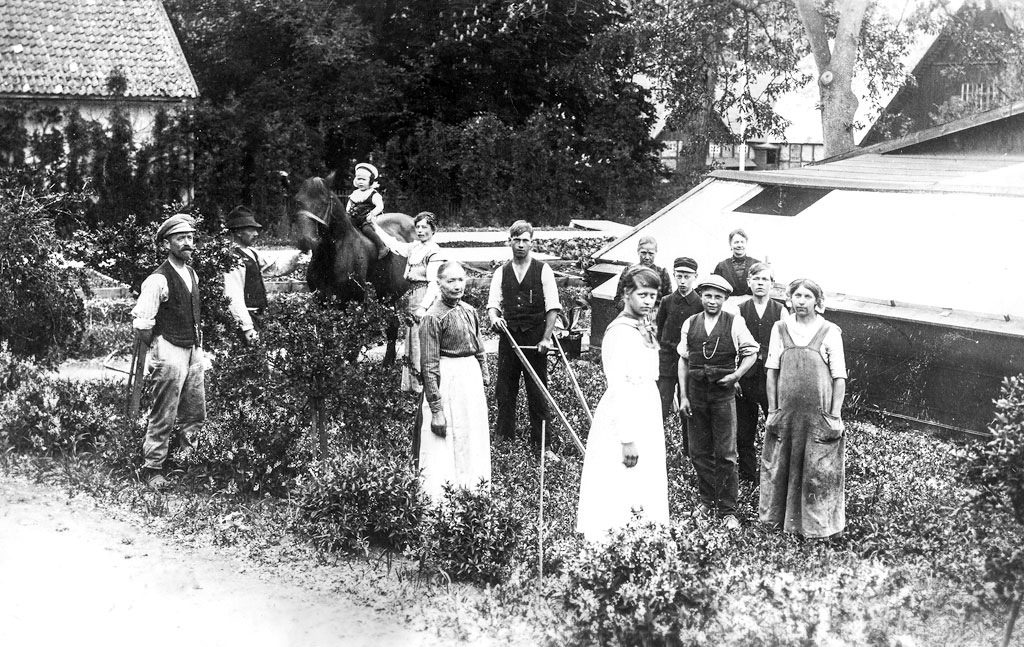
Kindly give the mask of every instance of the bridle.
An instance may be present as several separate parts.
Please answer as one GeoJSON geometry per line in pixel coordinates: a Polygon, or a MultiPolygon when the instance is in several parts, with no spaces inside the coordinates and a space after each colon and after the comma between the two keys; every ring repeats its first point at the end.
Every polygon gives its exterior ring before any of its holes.
{"type": "Polygon", "coordinates": [[[329,228],[329,224],[332,214],[334,201],[329,198],[327,200],[327,206],[322,217],[320,217],[310,211],[303,209],[297,210],[297,215],[308,217],[324,226],[329,228]]]}

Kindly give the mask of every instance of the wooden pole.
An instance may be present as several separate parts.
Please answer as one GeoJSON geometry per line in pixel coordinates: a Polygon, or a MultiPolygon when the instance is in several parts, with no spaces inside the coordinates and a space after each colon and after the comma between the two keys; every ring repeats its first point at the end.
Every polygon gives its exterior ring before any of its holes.
{"type": "Polygon", "coordinates": [[[538,563],[539,582],[543,581],[543,537],[544,527],[543,523],[544,501],[545,450],[546,440],[546,420],[543,420],[541,432],[540,463],[539,511],[538,520],[538,544],[539,546],[538,555],[539,565],[538,563]]]}
{"type": "Polygon", "coordinates": [[[568,372],[573,386],[577,396],[578,396],[590,423],[593,424],[593,416],[575,374],[570,365],[569,360],[560,343],[557,337],[552,337],[568,372]]]}
{"type": "Polygon", "coordinates": [[[569,433],[574,443],[581,454],[585,454],[585,449],[583,444],[549,391],[539,377],[525,356],[521,348],[515,341],[511,334],[506,327],[502,329],[517,356],[528,374],[541,391],[549,405],[552,407],[569,433]]]}
{"type": "Polygon", "coordinates": [[[1002,647],[1009,647],[1015,624],[1020,614],[1022,600],[1019,594],[1011,607],[1010,614],[1007,620],[1004,631],[1004,635],[1002,643],[1002,647]]]}
{"type": "Polygon", "coordinates": [[[148,352],[149,346],[139,338],[136,338],[133,348],[133,355],[129,377],[129,398],[127,410],[128,424],[132,425],[140,410],[145,364],[145,359],[148,352]]]}

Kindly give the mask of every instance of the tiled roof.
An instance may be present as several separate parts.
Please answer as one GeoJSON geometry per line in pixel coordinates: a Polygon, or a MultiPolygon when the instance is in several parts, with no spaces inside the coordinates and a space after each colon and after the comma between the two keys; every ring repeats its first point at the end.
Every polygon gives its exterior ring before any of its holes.
{"type": "Polygon", "coordinates": [[[198,94],[197,86],[160,0],[0,0],[0,95],[111,97],[106,83],[112,71],[119,68],[127,80],[126,97],[161,99],[195,98],[198,94]]]}

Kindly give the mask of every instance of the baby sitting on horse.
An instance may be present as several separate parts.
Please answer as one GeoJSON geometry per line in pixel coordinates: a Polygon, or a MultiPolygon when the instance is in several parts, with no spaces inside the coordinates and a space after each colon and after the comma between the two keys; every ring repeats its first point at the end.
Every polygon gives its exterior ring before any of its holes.
{"type": "Polygon", "coordinates": [[[353,181],[354,191],[349,195],[346,210],[354,225],[359,230],[376,245],[379,259],[385,258],[389,250],[374,229],[371,223],[375,217],[384,212],[383,198],[377,190],[379,173],[375,166],[364,162],[356,165],[353,181]]]}

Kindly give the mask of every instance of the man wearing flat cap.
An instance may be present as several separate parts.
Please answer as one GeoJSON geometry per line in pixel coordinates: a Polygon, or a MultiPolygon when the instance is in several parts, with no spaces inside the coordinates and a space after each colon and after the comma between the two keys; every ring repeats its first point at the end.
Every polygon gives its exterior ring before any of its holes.
{"type": "MultiPolygon", "coordinates": [[[[678,368],[679,358],[677,347],[680,341],[682,323],[691,316],[703,311],[700,298],[692,288],[697,275],[698,266],[696,261],[689,257],[677,257],[673,264],[673,272],[678,288],[662,301],[655,320],[659,344],[659,375],[657,382],[661,400],[663,418],[667,418],[671,413],[678,385],[678,368]]],[[[683,446],[687,448],[685,418],[681,416],[683,423],[683,446]]]]}
{"type": "Polygon", "coordinates": [[[699,503],[693,514],[705,517],[713,513],[723,519],[727,528],[733,530],[739,528],[739,521],[735,515],[738,493],[735,390],[737,382],[755,362],[759,345],[753,338],[741,316],[723,311],[724,303],[732,291],[729,283],[722,276],[712,275],[698,282],[697,289],[701,296],[703,311],[688,318],[682,325],[679,346],[679,382],[683,386],[680,409],[688,419],[689,453],[698,478],[699,503]]]}
{"type": "Polygon", "coordinates": [[[177,427],[182,448],[189,451],[206,415],[202,340],[200,317],[202,304],[196,273],[189,265],[195,246],[194,238],[195,222],[188,214],[177,214],[162,222],[157,233],[157,244],[167,251],[167,259],[142,284],[138,302],[132,311],[134,331],[139,340],[150,348],[150,362],[153,368],[153,401],[143,445],[144,465],[140,475],[151,488],[162,489],[167,483],[163,469],[173,431],[177,427]]]}
{"type": "Polygon", "coordinates": [[[242,340],[250,345],[258,341],[258,328],[259,320],[268,304],[264,276],[281,276],[294,270],[303,252],[297,251],[272,261],[261,255],[252,247],[262,227],[257,221],[252,211],[243,206],[238,206],[229,213],[225,225],[233,245],[233,252],[239,263],[224,275],[224,292],[229,304],[229,311],[238,324],[242,340]]]}

